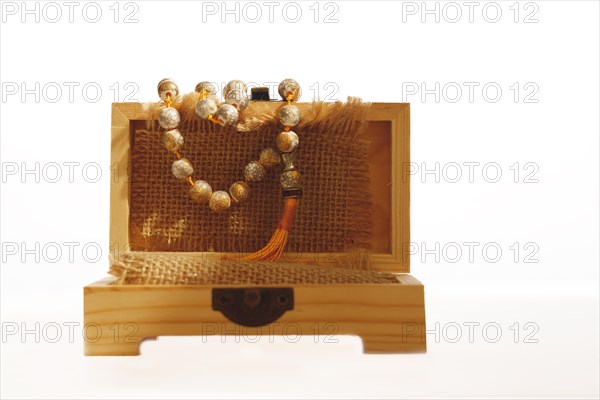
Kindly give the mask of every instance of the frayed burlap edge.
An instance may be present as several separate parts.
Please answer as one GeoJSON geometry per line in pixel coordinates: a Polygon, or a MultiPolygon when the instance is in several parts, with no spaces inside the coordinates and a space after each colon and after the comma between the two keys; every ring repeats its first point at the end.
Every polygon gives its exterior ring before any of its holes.
{"type": "Polygon", "coordinates": [[[152,285],[258,285],[281,284],[332,284],[399,283],[395,274],[362,269],[353,269],[338,267],[326,267],[317,265],[221,260],[207,260],[196,254],[176,253],[140,253],[132,252],[112,261],[109,273],[118,278],[116,283],[120,285],[129,284],[152,285]]]}
{"type": "MultiPolygon", "coordinates": [[[[365,124],[370,103],[364,102],[358,97],[348,97],[346,102],[339,101],[331,103],[316,101],[309,103],[297,103],[303,113],[300,123],[294,128],[299,130],[306,129],[332,130],[347,129],[349,124],[356,123],[365,124]],[[353,115],[354,119],[339,118],[349,113],[353,115]],[[340,120],[344,126],[340,126],[340,120]]],[[[243,111],[243,118],[235,127],[231,128],[241,132],[249,132],[266,129],[274,128],[279,124],[276,116],[277,108],[266,106],[275,102],[252,102],[249,108],[243,111]]],[[[195,112],[195,107],[200,98],[199,93],[188,93],[177,98],[171,105],[179,111],[181,118],[181,124],[185,130],[192,130],[190,124],[200,125],[204,131],[212,132],[216,129],[223,129],[207,121],[198,121],[195,112]]],[[[147,122],[149,130],[154,129],[157,118],[164,105],[158,101],[154,103],[145,103],[150,118],[147,122]]]]}

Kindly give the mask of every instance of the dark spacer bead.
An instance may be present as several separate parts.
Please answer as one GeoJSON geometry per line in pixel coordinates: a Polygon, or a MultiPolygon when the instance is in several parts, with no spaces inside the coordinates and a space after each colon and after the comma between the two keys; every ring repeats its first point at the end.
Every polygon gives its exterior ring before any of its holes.
{"type": "Polygon", "coordinates": [[[303,193],[302,189],[298,188],[293,188],[291,189],[284,189],[282,192],[284,198],[295,197],[302,197],[303,193]]]}
{"type": "Polygon", "coordinates": [[[269,87],[257,87],[255,88],[251,88],[251,100],[256,101],[270,101],[269,91],[269,87]]]}

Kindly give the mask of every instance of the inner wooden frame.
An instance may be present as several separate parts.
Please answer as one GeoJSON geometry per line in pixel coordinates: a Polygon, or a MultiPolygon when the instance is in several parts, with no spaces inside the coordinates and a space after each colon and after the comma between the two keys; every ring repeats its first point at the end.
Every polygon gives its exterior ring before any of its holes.
{"type": "MultiPolygon", "coordinates": [[[[368,136],[371,143],[368,155],[371,179],[371,192],[373,196],[373,220],[370,258],[373,269],[383,271],[406,273],[410,272],[409,244],[410,240],[410,177],[402,171],[410,164],[410,107],[408,103],[372,103],[367,118],[369,123],[363,135],[368,136]]],[[[113,103],[112,117],[111,169],[114,174],[111,180],[110,231],[111,252],[116,253],[129,250],[130,179],[131,151],[134,133],[132,127],[132,121],[147,121],[150,117],[146,107],[140,103],[113,103]]],[[[345,253],[285,253],[286,261],[324,265],[336,265],[338,257],[345,253]]],[[[206,258],[225,258],[229,253],[209,252],[197,252],[198,256],[206,258]]],[[[249,107],[278,107],[281,103],[273,102],[251,103],[249,107]]],[[[299,107],[309,107],[309,103],[299,103],[299,107]]]]}

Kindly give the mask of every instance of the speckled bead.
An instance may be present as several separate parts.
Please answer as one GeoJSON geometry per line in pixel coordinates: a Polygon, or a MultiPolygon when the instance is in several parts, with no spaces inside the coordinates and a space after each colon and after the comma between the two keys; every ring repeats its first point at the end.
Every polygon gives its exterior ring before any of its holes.
{"type": "Polygon", "coordinates": [[[217,86],[211,82],[205,81],[201,81],[203,82],[198,83],[195,88],[195,92],[200,93],[204,91],[208,94],[211,95],[216,95],[217,90],[217,86]]]}
{"type": "Polygon", "coordinates": [[[276,144],[279,150],[284,153],[288,153],[295,150],[299,143],[299,139],[296,133],[292,131],[284,131],[279,134],[276,139],[276,144]]]}
{"type": "Polygon", "coordinates": [[[295,170],[296,168],[295,164],[296,160],[296,152],[292,152],[290,153],[284,153],[281,155],[283,167],[283,171],[288,171],[295,170]]]}
{"type": "Polygon", "coordinates": [[[196,105],[195,111],[197,116],[202,119],[207,119],[209,115],[213,115],[217,112],[218,108],[217,104],[212,98],[206,98],[199,101],[196,105]]]}
{"type": "Polygon", "coordinates": [[[239,115],[237,109],[233,106],[229,104],[223,104],[219,106],[214,116],[214,118],[221,122],[224,126],[230,126],[236,124],[238,120],[239,115]]]}
{"type": "Polygon", "coordinates": [[[238,89],[233,89],[225,96],[226,103],[236,107],[238,111],[242,111],[246,109],[248,105],[249,101],[248,96],[245,91],[242,91],[238,89]]]}
{"type": "Polygon", "coordinates": [[[178,96],[179,92],[178,86],[169,78],[165,78],[159,82],[157,89],[161,100],[165,101],[167,99],[167,95],[170,94],[171,99],[174,100],[178,96]]]}
{"type": "Polygon", "coordinates": [[[166,149],[172,152],[176,152],[182,147],[184,143],[184,139],[180,132],[176,129],[165,131],[163,138],[166,149]]]}
{"type": "Polygon", "coordinates": [[[246,85],[243,81],[239,80],[232,80],[226,85],[223,91],[223,97],[227,99],[227,96],[230,91],[235,89],[243,91],[245,93],[247,93],[247,89],[246,85]]]}
{"type": "Polygon", "coordinates": [[[218,190],[212,193],[209,202],[209,206],[212,211],[218,212],[223,211],[227,209],[231,206],[231,200],[230,196],[227,192],[218,190]]]}
{"type": "Polygon", "coordinates": [[[292,95],[291,100],[296,101],[300,98],[301,90],[300,86],[296,80],[292,79],[285,79],[280,83],[278,87],[278,91],[280,95],[283,100],[288,100],[288,95],[292,95]]]}
{"type": "Polygon", "coordinates": [[[164,108],[160,111],[158,118],[158,122],[161,127],[166,130],[171,130],[175,128],[179,125],[180,121],[180,116],[178,111],[175,108],[170,107],[164,108]]]}
{"type": "Polygon", "coordinates": [[[294,105],[285,105],[279,109],[278,115],[280,120],[283,125],[291,127],[296,126],[299,122],[301,118],[301,114],[298,108],[294,105]]]}
{"type": "Polygon", "coordinates": [[[280,178],[280,182],[283,189],[299,188],[301,183],[301,177],[298,171],[293,170],[291,171],[286,171],[281,174],[280,178]]]}
{"type": "Polygon", "coordinates": [[[245,166],[244,172],[244,176],[246,181],[251,182],[257,182],[262,180],[265,176],[265,170],[263,166],[257,161],[252,161],[245,166]]]}
{"type": "Polygon", "coordinates": [[[181,159],[174,161],[172,165],[172,171],[175,177],[179,179],[186,179],[192,175],[194,171],[193,167],[190,161],[186,158],[181,158],[181,159]]]}
{"type": "Polygon", "coordinates": [[[268,168],[276,166],[280,164],[281,160],[280,156],[275,149],[269,147],[262,150],[260,154],[259,162],[263,167],[268,168]]]}
{"type": "Polygon", "coordinates": [[[213,192],[211,187],[206,181],[200,180],[196,180],[194,184],[190,189],[189,193],[191,198],[195,201],[202,203],[208,203],[211,198],[213,192]]]}
{"type": "Polygon", "coordinates": [[[229,193],[233,201],[236,203],[242,202],[248,199],[250,194],[250,187],[247,183],[242,181],[239,181],[232,184],[229,190],[229,193]]]}

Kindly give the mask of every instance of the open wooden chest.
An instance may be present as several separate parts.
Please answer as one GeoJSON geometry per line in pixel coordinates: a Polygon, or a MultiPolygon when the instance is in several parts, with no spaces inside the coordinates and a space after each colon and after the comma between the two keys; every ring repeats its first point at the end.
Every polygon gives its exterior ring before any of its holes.
{"type": "MultiPolygon", "coordinates": [[[[106,278],[84,287],[84,321],[86,328],[85,355],[138,355],[141,340],[163,336],[192,335],[275,335],[288,333],[357,335],[363,340],[365,352],[421,352],[426,351],[424,286],[410,274],[409,175],[404,173],[410,161],[410,106],[405,103],[374,103],[365,108],[366,123],[359,133],[344,141],[364,145],[364,154],[352,153],[357,147],[323,137],[322,148],[308,147],[299,159],[314,169],[312,175],[319,180],[319,191],[309,183],[300,207],[305,207],[298,217],[298,242],[294,242],[295,226],[282,266],[278,267],[285,279],[273,275],[261,280],[228,280],[207,278],[174,282],[149,279],[125,280],[123,276],[106,278]],[[316,168],[344,157],[354,157],[364,165],[364,174],[357,187],[354,173],[339,167],[333,180],[332,170],[317,176],[316,168]],[[368,248],[360,257],[367,258],[368,272],[352,267],[352,244],[368,248]],[[361,195],[356,187],[370,195],[368,211],[351,202],[361,195]],[[337,185],[335,199],[323,201],[332,185],[337,185]],[[302,271],[301,281],[290,280],[288,271],[302,271]],[[359,241],[344,230],[351,224],[359,241]],[[385,279],[374,279],[374,274],[384,274],[385,279]],[[345,209],[353,209],[356,215],[347,215],[345,209]],[[335,271],[335,277],[328,281],[329,271],[335,271]],[[322,233],[330,228],[335,235],[322,233]]],[[[191,211],[184,195],[165,187],[169,175],[156,177],[149,166],[163,163],[162,156],[140,154],[154,145],[153,115],[147,105],[136,103],[114,103],[112,111],[112,164],[110,224],[111,252],[132,254],[157,267],[168,256],[171,264],[213,262],[256,250],[255,241],[235,238],[260,236],[256,242],[264,241],[264,236],[250,229],[256,214],[268,219],[271,211],[276,216],[279,204],[274,194],[272,204],[263,199],[229,215],[204,217],[191,211]],[[164,191],[175,192],[167,203],[176,211],[164,217],[165,206],[152,203],[164,191]],[[198,226],[205,230],[190,240],[186,231],[198,226]]],[[[249,110],[276,111],[281,102],[251,102],[249,110]]],[[[190,146],[199,149],[193,155],[198,158],[210,151],[196,137],[190,146]]],[[[314,132],[327,131],[327,125],[310,127],[312,136],[301,137],[301,141],[320,140],[314,132]]],[[[239,166],[223,166],[213,160],[203,168],[234,170],[239,166]]],[[[339,108],[340,104],[327,103],[319,105],[323,110],[339,108]]],[[[274,182],[267,182],[264,190],[278,190],[274,182]]],[[[201,126],[190,125],[187,132],[203,131],[201,126]]],[[[311,104],[299,103],[308,115],[311,104]]],[[[236,265],[232,270],[244,272],[244,266],[236,265]]],[[[261,138],[250,149],[256,153],[261,138]]],[[[236,133],[229,139],[235,147],[236,133]]]]}

